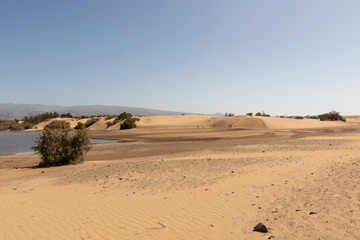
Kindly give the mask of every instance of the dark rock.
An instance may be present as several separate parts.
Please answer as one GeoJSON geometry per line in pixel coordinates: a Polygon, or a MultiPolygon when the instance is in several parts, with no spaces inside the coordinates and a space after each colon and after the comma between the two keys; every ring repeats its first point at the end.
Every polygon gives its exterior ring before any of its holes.
{"type": "Polygon", "coordinates": [[[41,171],[41,173],[46,173],[43,171],[41,171]]]}
{"type": "Polygon", "coordinates": [[[274,239],[275,237],[275,235],[271,235],[267,238],[270,239],[274,239]]]}
{"type": "Polygon", "coordinates": [[[209,227],[214,227],[214,225],[212,224],[210,224],[209,227]]]}
{"type": "Polygon", "coordinates": [[[278,213],[280,211],[276,210],[274,211],[271,212],[273,213],[278,213]]]}
{"type": "Polygon", "coordinates": [[[315,211],[311,211],[309,214],[311,215],[316,214],[318,213],[315,211]]]}
{"type": "Polygon", "coordinates": [[[268,230],[265,224],[261,222],[260,222],[255,226],[253,231],[261,232],[264,233],[268,232],[268,230]]]}

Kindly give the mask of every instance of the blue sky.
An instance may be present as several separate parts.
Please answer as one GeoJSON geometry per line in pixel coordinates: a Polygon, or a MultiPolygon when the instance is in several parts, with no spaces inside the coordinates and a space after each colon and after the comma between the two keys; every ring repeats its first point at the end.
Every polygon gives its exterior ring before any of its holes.
{"type": "Polygon", "coordinates": [[[233,112],[237,114],[261,111],[274,115],[301,115],[321,113],[336,110],[344,114],[359,114],[360,93],[360,1],[303,0],[295,1],[260,0],[236,1],[135,1],[98,1],[88,0],[36,1],[11,1],[1,0],[0,5],[0,103],[34,103],[66,105],[102,104],[152,108],[200,113],[233,112]]]}

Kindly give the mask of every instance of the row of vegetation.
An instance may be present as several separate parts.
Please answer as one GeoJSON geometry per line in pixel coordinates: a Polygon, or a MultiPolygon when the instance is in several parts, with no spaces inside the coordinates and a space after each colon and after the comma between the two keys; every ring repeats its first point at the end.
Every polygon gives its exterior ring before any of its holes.
{"type": "Polygon", "coordinates": [[[232,117],[236,114],[233,113],[225,113],[225,117],[232,117]]]}
{"type": "Polygon", "coordinates": [[[318,119],[321,121],[341,121],[346,122],[346,118],[345,118],[339,114],[341,113],[335,111],[331,111],[331,112],[318,115],[297,116],[280,116],[280,118],[284,118],[301,119],[318,119]]]}
{"type": "Polygon", "coordinates": [[[33,124],[35,125],[46,120],[56,118],[60,118],[58,117],[65,118],[73,118],[72,114],[68,113],[59,115],[61,114],[58,113],[56,112],[48,112],[44,113],[38,114],[34,116],[30,116],[24,117],[24,122],[27,123],[33,124]]]}
{"type": "MultiPolygon", "coordinates": [[[[255,115],[255,116],[270,117],[270,115],[263,112],[263,111],[261,112],[257,112],[255,115]]],[[[250,112],[245,115],[249,116],[253,116],[254,114],[251,112],[250,112]]]]}
{"type": "MultiPolygon", "coordinates": [[[[263,112],[257,112],[255,115],[255,116],[270,117],[270,115],[263,112]]],[[[236,114],[233,113],[225,113],[225,117],[232,117],[236,114]]],[[[254,114],[251,112],[250,112],[245,115],[249,116],[254,116],[254,114]]]]}

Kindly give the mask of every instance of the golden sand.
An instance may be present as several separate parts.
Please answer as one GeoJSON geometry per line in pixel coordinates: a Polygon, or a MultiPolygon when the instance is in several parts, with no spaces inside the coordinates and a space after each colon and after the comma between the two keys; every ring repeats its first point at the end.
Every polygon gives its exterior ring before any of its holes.
{"type": "Polygon", "coordinates": [[[200,116],[141,117],[138,129],[122,131],[116,130],[104,130],[101,121],[91,134],[96,137],[126,140],[126,142],[101,144],[94,145],[84,164],[41,169],[33,168],[39,161],[39,157],[32,153],[0,156],[0,239],[167,239],[266,239],[273,234],[278,239],[360,239],[360,184],[360,126],[356,120],[347,123],[273,118],[247,117],[242,116],[232,118],[200,116]],[[268,233],[252,232],[253,228],[261,220],[269,229],[268,233]],[[309,215],[312,210],[318,214],[309,215]]]}

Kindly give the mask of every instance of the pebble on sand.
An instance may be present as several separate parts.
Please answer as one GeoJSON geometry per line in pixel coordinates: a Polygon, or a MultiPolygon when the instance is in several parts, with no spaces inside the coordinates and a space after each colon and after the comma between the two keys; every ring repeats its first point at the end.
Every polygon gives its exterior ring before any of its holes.
{"type": "Polygon", "coordinates": [[[269,231],[268,230],[265,224],[261,222],[260,222],[255,226],[253,231],[261,232],[265,233],[269,231]]]}

